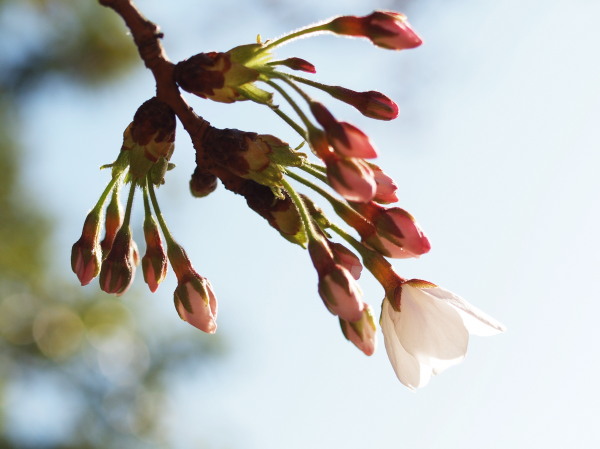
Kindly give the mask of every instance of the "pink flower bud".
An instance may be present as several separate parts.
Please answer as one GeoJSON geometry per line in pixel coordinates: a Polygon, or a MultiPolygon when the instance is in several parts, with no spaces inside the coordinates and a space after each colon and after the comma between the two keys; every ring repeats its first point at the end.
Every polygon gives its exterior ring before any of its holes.
{"type": "Polygon", "coordinates": [[[362,293],[358,285],[348,270],[340,265],[333,265],[330,270],[320,277],[318,287],[319,293],[326,306],[331,313],[338,316],[343,319],[352,322],[360,320],[365,306],[362,300],[362,293]]]}
{"type": "Polygon", "coordinates": [[[350,341],[367,356],[371,355],[375,352],[376,346],[376,327],[371,307],[369,305],[365,305],[361,320],[354,322],[349,322],[340,318],[340,323],[342,331],[345,337],[350,341]]]}
{"type": "Polygon", "coordinates": [[[105,258],[108,254],[113,244],[116,235],[122,223],[122,212],[120,203],[118,197],[118,192],[116,189],[106,210],[105,225],[105,235],[101,243],[102,253],[105,258]]]}
{"type": "Polygon", "coordinates": [[[102,252],[98,241],[100,229],[100,213],[93,211],[88,214],[84,223],[82,234],[79,240],[73,245],[71,255],[71,264],[73,272],[76,274],[82,286],[90,283],[99,273],[102,260],[102,252]]]}
{"type": "Polygon", "coordinates": [[[338,122],[328,110],[320,103],[315,102],[311,102],[311,111],[319,123],[325,130],[327,139],[335,152],[342,156],[358,158],[373,158],[377,157],[377,153],[370,141],[367,135],[351,124],[344,122],[338,122]]]}
{"type": "Polygon", "coordinates": [[[364,205],[354,205],[356,209],[374,224],[376,233],[369,235],[361,235],[364,242],[387,257],[396,258],[404,258],[417,257],[428,252],[432,248],[428,239],[413,217],[406,211],[397,207],[387,209],[372,203],[364,205]]]}
{"type": "Polygon", "coordinates": [[[316,73],[316,69],[314,65],[307,61],[303,59],[296,57],[292,57],[278,62],[279,65],[283,65],[292,69],[306,72],[311,73],[316,73]]]}
{"type": "Polygon", "coordinates": [[[399,110],[395,102],[383,94],[376,91],[358,92],[339,86],[329,86],[324,90],[335,98],[348,104],[354,107],[364,115],[370,118],[381,120],[393,120],[398,116],[399,110]]]}
{"type": "Polygon", "coordinates": [[[374,164],[369,164],[374,173],[374,177],[376,184],[376,192],[373,201],[378,203],[387,204],[397,202],[398,198],[396,194],[397,187],[393,179],[385,173],[384,173],[380,167],[374,164]]]}
{"type": "Polygon", "coordinates": [[[421,39],[410,26],[405,15],[397,12],[387,11],[376,11],[364,17],[348,16],[344,16],[334,19],[329,25],[329,30],[337,34],[353,36],[361,36],[370,39],[374,45],[388,49],[398,50],[414,48],[419,46],[423,43],[421,39]]]}
{"type": "Polygon", "coordinates": [[[216,332],[217,326],[216,322],[217,312],[217,301],[210,282],[195,271],[183,247],[173,242],[168,246],[168,256],[174,271],[178,280],[178,284],[174,294],[174,301],[176,309],[180,317],[195,327],[203,331],[211,334],[216,332]]]}
{"type": "Polygon", "coordinates": [[[331,244],[324,239],[312,240],[309,243],[308,248],[311,259],[319,277],[319,282],[318,287],[319,293],[325,305],[331,313],[339,317],[348,321],[357,321],[361,318],[364,307],[362,300],[362,294],[358,285],[349,270],[341,265],[337,264],[331,249],[331,244]]]}
{"type": "Polygon", "coordinates": [[[346,158],[335,155],[330,155],[325,161],[328,181],[331,186],[335,190],[347,200],[357,202],[367,202],[372,200],[376,191],[376,184],[373,172],[369,166],[364,160],[356,158],[346,158]]]}
{"type": "Polygon", "coordinates": [[[175,306],[180,318],[197,328],[207,333],[212,334],[216,332],[217,326],[216,320],[217,314],[217,301],[210,282],[205,278],[199,275],[192,269],[189,273],[180,280],[174,294],[174,298],[175,306]]]}
{"type": "Polygon", "coordinates": [[[359,258],[351,251],[342,244],[333,242],[329,242],[329,247],[333,255],[335,262],[348,270],[355,280],[359,280],[363,266],[362,265],[359,258]]]}
{"type": "Polygon", "coordinates": [[[160,284],[166,276],[167,270],[167,257],[164,250],[159,230],[156,222],[152,216],[147,216],[144,222],[144,233],[146,245],[146,252],[142,260],[142,266],[144,279],[152,292],[155,292],[160,284]]]}
{"type": "Polygon", "coordinates": [[[106,258],[102,263],[100,274],[100,286],[102,290],[108,293],[112,293],[121,296],[130,286],[134,277],[136,264],[134,244],[129,227],[121,227],[115,239],[110,252],[106,258]]]}

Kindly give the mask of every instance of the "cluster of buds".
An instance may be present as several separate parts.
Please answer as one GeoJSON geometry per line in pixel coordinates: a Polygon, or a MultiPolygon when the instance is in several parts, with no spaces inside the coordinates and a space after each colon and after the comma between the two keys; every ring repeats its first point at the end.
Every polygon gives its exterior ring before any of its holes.
{"type": "MultiPolygon", "coordinates": [[[[451,293],[425,281],[405,280],[396,274],[386,258],[416,258],[430,251],[430,242],[411,214],[393,204],[398,201],[396,182],[372,161],[378,153],[367,135],[352,124],[336,119],[326,106],[307,93],[304,86],[312,87],[356,108],[365,116],[380,120],[392,120],[398,116],[398,106],[384,94],[375,91],[359,92],[340,86],[325,85],[284,69],[316,74],[314,65],[298,56],[278,61],[272,55],[274,48],[306,35],[328,32],[343,36],[364,37],[384,49],[401,50],[418,47],[422,42],[401,13],[378,11],[363,17],[343,16],[290,33],[276,40],[238,46],[226,52],[200,53],[175,65],[174,80],[180,88],[202,98],[224,103],[248,100],[268,107],[300,136],[300,144],[295,147],[274,136],[232,129],[218,129],[207,124],[193,140],[196,150],[196,167],[189,184],[192,195],[202,198],[216,190],[219,179],[225,188],[244,197],[249,207],[268,221],[284,238],[307,249],[318,276],[318,292],[327,310],[338,318],[344,336],[368,356],[376,349],[376,327],[371,306],[364,301],[358,282],[364,264],[386,291],[381,318],[387,352],[400,380],[412,389],[424,385],[430,377],[464,357],[468,335],[476,328],[501,332],[502,326],[451,293]],[[309,197],[296,191],[291,181],[313,190],[330,204],[336,215],[359,235],[359,240],[328,218],[320,207],[309,197]],[[294,112],[292,116],[274,102],[279,97],[294,112]],[[306,143],[313,156],[298,151],[306,143]],[[335,233],[351,248],[332,240],[335,233]],[[419,333],[432,333],[419,341],[419,333]]],[[[73,269],[84,285],[99,273],[102,290],[121,295],[131,283],[138,257],[128,224],[135,188],[141,188],[144,194],[146,255],[141,259],[145,280],[153,292],[165,277],[169,260],[178,280],[174,303],[181,318],[209,334],[216,330],[217,302],[210,283],[194,270],[184,250],[173,240],[159,209],[153,187],[163,183],[173,149],[176,118],[168,106],[155,98],[141,106],[125,133],[122,151],[112,167],[112,180],[86,221],[82,237],[73,247],[73,269]],[[118,191],[122,183],[132,184],[124,218],[121,222],[118,191]],[[106,236],[100,245],[101,210],[110,192],[113,198],[106,214],[106,236]],[[168,250],[163,249],[161,230],[168,250]]]]}
{"type": "Polygon", "coordinates": [[[100,288],[107,293],[122,295],[130,286],[140,261],[137,245],[133,239],[130,222],[134,196],[137,189],[142,190],[145,214],[143,229],[146,251],[141,260],[144,280],[151,291],[155,292],[166,276],[169,261],[179,282],[174,295],[175,305],[181,318],[205,332],[212,333],[216,332],[216,318],[217,308],[215,296],[209,281],[196,272],[182,247],[173,239],[160,210],[154,188],[163,184],[166,171],[174,167],[169,161],[173,153],[176,127],[175,115],[168,105],[155,97],[140,105],[133,120],[125,130],[121,150],[115,162],[104,167],[111,169],[111,179],[94,208],[89,213],[85,221],[81,238],[73,245],[71,258],[72,268],[83,286],[99,275],[100,288]],[[119,196],[120,188],[126,184],[130,185],[127,203],[123,216],[119,196]],[[99,240],[104,217],[105,234],[103,240],[99,240]],[[103,206],[110,194],[111,200],[105,211],[103,206]]]}

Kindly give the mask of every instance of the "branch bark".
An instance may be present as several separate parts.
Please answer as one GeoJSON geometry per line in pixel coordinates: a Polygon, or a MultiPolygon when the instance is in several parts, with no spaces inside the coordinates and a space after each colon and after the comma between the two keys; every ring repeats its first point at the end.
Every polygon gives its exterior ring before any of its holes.
{"type": "Polygon", "coordinates": [[[144,17],[131,0],[98,0],[100,4],[113,10],[122,18],[130,31],[141,58],[146,66],[153,74],[156,85],[156,96],[171,107],[190,136],[194,147],[200,157],[202,154],[202,137],[210,126],[209,122],[196,114],[181,95],[180,91],[173,78],[174,65],[168,58],[160,40],[163,36],[158,26],[144,17]]]}

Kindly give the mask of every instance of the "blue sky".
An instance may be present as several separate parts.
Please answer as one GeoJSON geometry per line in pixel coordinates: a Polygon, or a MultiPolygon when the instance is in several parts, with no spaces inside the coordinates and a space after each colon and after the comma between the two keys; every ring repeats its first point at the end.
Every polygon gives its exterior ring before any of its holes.
{"type": "MultiPolygon", "coordinates": [[[[393,262],[400,275],[426,279],[453,290],[507,325],[506,335],[472,339],[467,359],[414,394],[397,382],[380,338],[378,353],[368,359],[343,339],[336,320],[324,309],[316,291],[316,276],[306,253],[285,241],[239,199],[222,188],[206,199],[196,200],[187,196],[187,184],[193,165],[193,152],[187,136],[179,130],[173,170],[158,195],[177,239],[186,246],[198,271],[212,280],[219,300],[219,330],[231,349],[223,362],[174,385],[169,414],[175,447],[253,448],[452,448],[461,449],[598,447],[600,438],[597,427],[600,368],[597,324],[600,307],[596,284],[600,267],[599,240],[600,61],[597,57],[599,2],[587,0],[536,2],[532,0],[471,1],[422,1],[411,4],[409,18],[426,42],[419,50],[389,53],[360,41],[323,36],[285,46],[280,55],[305,57],[317,66],[319,80],[360,90],[381,90],[398,101],[402,115],[392,123],[371,122],[343,105],[335,106],[336,115],[363,128],[378,146],[381,165],[398,181],[400,205],[415,215],[432,240],[433,250],[421,259],[393,262]]],[[[23,132],[30,162],[24,177],[45,188],[36,192],[60,222],[56,243],[57,265],[69,277],[69,249],[80,232],[81,221],[107,180],[95,167],[112,160],[120,147],[121,134],[139,104],[153,94],[151,75],[140,69],[125,81],[94,94],[59,85],[52,94],[27,105],[28,122],[23,132]]],[[[162,1],[139,1],[140,9],[162,26],[169,55],[174,61],[204,50],[222,50],[253,40],[257,32],[267,38],[338,13],[367,13],[374,8],[391,8],[392,2],[355,1],[304,2],[302,8],[282,1],[270,16],[263,2],[247,2],[239,9],[235,2],[204,2],[205,16],[196,1],[173,2],[168,10],[162,1]]],[[[216,126],[272,133],[293,142],[295,135],[267,112],[252,104],[226,106],[190,99],[196,111],[216,126]]],[[[161,315],[165,326],[183,326],[171,305],[172,278],[153,296],[143,299],[161,315]]],[[[378,310],[383,293],[367,275],[361,283],[367,300],[378,310]]]]}

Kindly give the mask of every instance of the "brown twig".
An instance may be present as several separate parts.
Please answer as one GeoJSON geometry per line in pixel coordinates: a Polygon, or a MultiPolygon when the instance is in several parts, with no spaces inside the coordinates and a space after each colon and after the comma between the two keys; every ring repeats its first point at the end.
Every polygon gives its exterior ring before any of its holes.
{"type": "Polygon", "coordinates": [[[141,58],[148,69],[150,69],[155,79],[156,87],[156,96],[171,107],[190,136],[195,149],[198,153],[202,153],[202,137],[211,124],[196,114],[181,95],[173,76],[174,64],[168,59],[160,40],[163,36],[157,25],[145,18],[135,6],[131,0],[98,0],[101,5],[113,9],[125,22],[131,33],[141,58]]]}

